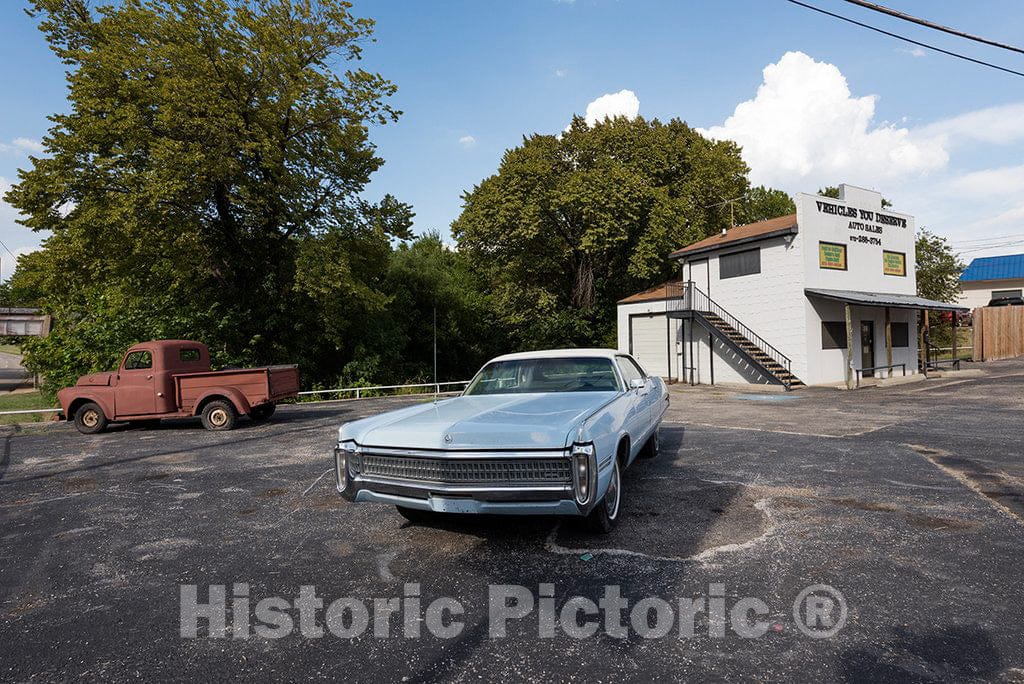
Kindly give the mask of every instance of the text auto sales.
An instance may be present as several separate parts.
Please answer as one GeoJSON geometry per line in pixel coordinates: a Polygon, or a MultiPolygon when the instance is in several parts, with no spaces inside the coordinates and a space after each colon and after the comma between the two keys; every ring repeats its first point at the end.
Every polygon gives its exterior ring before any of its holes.
{"type": "Polygon", "coordinates": [[[816,201],[817,208],[820,213],[859,219],[849,221],[848,228],[852,231],[859,231],[859,233],[850,235],[850,242],[877,245],[882,246],[881,235],[883,231],[883,225],[907,228],[907,219],[878,212],[839,205],[821,201],[816,201]],[[874,235],[866,235],[862,233],[871,233],[874,235]]]}

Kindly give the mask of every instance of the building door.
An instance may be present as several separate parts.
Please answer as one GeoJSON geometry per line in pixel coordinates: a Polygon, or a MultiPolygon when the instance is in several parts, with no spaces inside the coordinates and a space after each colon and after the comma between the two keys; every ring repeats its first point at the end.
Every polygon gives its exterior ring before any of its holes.
{"type": "MultiPolygon", "coordinates": [[[[875,366],[874,339],[874,328],[873,321],[861,321],[861,368],[869,368],[875,366]]],[[[873,371],[863,371],[863,377],[873,377],[873,371]]]]}
{"type": "Polygon", "coordinates": [[[710,287],[710,272],[708,259],[697,260],[689,263],[688,279],[694,283],[696,288],[702,291],[710,297],[711,296],[710,287]]]}
{"type": "Polygon", "coordinates": [[[670,363],[672,350],[671,329],[671,322],[664,313],[657,314],[636,314],[629,316],[630,338],[629,351],[650,375],[669,379],[671,374],[670,363]]]}

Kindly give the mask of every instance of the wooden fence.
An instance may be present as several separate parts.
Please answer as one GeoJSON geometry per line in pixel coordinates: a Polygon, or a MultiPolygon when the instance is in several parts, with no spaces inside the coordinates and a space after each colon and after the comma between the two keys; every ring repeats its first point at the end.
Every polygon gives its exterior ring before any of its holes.
{"type": "Polygon", "coordinates": [[[973,311],[973,357],[975,361],[985,361],[1024,356],[1024,306],[1008,306],[1004,307],[980,307],[973,311]]]}

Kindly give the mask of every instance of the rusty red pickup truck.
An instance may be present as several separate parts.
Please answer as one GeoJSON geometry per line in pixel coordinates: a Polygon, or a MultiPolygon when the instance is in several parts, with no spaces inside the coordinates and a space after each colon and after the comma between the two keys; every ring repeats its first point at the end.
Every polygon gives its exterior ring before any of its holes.
{"type": "Polygon", "coordinates": [[[185,340],[157,340],[134,345],[127,350],[117,371],[80,376],[75,386],[60,390],[57,395],[66,420],[73,421],[77,429],[84,434],[99,433],[111,422],[150,424],[164,418],[200,416],[204,427],[210,430],[229,430],[234,428],[240,416],[245,415],[255,421],[267,420],[274,412],[277,402],[296,396],[299,388],[299,370],[295,365],[211,371],[208,347],[202,343],[185,340]]]}

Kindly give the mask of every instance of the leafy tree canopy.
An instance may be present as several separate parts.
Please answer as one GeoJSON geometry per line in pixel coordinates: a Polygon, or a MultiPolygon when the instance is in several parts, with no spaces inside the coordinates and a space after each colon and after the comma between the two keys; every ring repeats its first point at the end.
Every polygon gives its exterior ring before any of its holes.
{"type": "Polygon", "coordinates": [[[919,296],[943,302],[955,302],[960,294],[959,278],[965,266],[943,237],[937,236],[924,229],[919,229],[915,246],[917,292],[919,296]]]}
{"type": "Polygon", "coordinates": [[[154,337],[187,336],[207,340],[220,362],[304,361],[315,372],[328,372],[339,348],[353,346],[341,317],[379,310],[385,298],[377,289],[390,238],[409,238],[410,208],[392,198],[373,206],[359,196],[381,161],[368,137],[368,126],[393,121],[399,114],[386,103],[396,87],[379,74],[344,66],[359,60],[362,44],[371,37],[373,21],[354,17],[343,0],[131,0],[91,9],[86,0],[32,0],[31,10],[50,45],[67,66],[69,113],[53,115],[43,157],[36,157],[4,199],[25,214],[24,225],[51,233],[31,274],[58,326],[51,337],[28,346],[28,364],[60,387],[80,372],[106,366],[126,344],[154,337]],[[322,341],[311,326],[326,317],[335,322],[322,341]]]}
{"type": "Polygon", "coordinates": [[[578,116],[561,136],[532,134],[504,155],[497,172],[465,194],[463,212],[451,227],[460,250],[482,269],[492,292],[499,320],[514,333],[513,346],[526,347],[600,343],[614,345],[614,310],[617,299],[670,276],[673,266],[667,257],[673,250],[729,227],[729,212],[722,201],[746,195],[748,169],[733,142],[708,140],[683,122],[617,118],[590,126],[578,116]]]}

